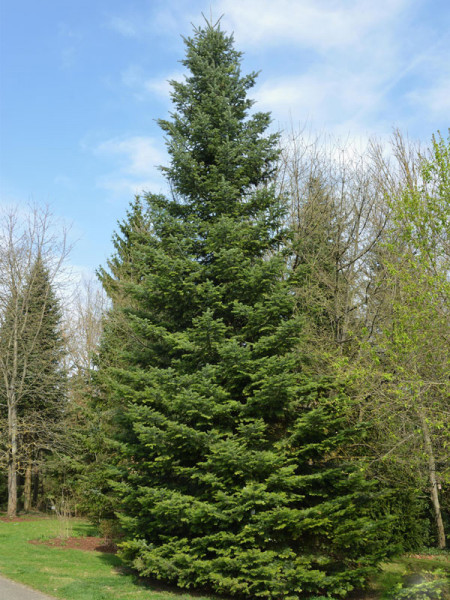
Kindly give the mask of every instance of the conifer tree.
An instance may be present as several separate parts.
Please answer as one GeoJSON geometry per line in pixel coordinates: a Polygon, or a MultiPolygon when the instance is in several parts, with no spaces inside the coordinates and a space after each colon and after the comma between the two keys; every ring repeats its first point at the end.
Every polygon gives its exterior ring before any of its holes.
{"type": "Polygon", "coordinates": [[[100,352],[98,375],[107,409],[115,415],[117,457],[113,486],[120,503],[120,519],[127,536],[121,554],[141,575],[159,578],[186,587],[199,586],[248,598],[295,598],[321,591],[344,595],[363,580],[385,551],[382,523],[375,524],[369,517],[373,492],[359,468],[340,459],[340,448],[359,432],[346,426],[346,396],[330,379],[311,376],[300,348],[304,318],[297,309],[282,251],[285,205],[270,183],[277,155],[275,135],[265,135],[271,119],[267,113],[252,113],[247,91],[254,85],[256,74],[241,75],[241,54],[234,49],[232,37],[208,24],[186,40],[185,82],[172,82],[174,110],[170,119],[159,122],[166,133],[171,164],[164,169],[173,193],[170,199],[149,194],[135,201],[115,240],[116,254],[100,276],[113,303],[100,352]]]}
{"type": "Polygon", "coordinates": [[[38,471],[45,458],[61,441],[60,425],[65,406],[66,376],[63,367],[64,346],[60,328],[61,320],[61,308],[50,281],[49,273],[39,253],[20,291],[16,296],[11,296],[5,310],[0,330],[0,345],[2,353],[1,368],[0,396],[8,408],[8,439],[9,515],[14,516],[17,505],[17,474],[24,475],[24,509],[30,511],[32,500],[32,472],[34,471],[36,485],[38,471]]]}

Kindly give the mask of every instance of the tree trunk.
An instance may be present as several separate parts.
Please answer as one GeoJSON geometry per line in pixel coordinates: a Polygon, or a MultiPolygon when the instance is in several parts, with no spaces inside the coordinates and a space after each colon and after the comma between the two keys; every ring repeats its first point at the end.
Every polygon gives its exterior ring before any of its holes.
{"type": "MultiPolygon", "coordinates": [[[[33,468],[33,489],[32,504],[34,507],[38,507],[39,492],[40,484],[39,468],[38,464],[35,464],[33,468]]],[[[37,460],[39,460],[39,456],[38,455],[37,460]]]]}
{"type": "Polygon", "coordinates": [[[25,472],[24,491],[24,512],[30,512],[32,504],[32,461],[30,460],[27,464],[25,472]]]}
{"type": "Polygon", "coordinates": [[[17,434],[17,412],[15,403],[13,403],[9,406],[8,413],[8,423],[9,445],[8,470],[8,501],[7,516],[10,518],[16,517],[17,513],[17,455],[18,451],[17,434]]]}
{"type": "Polygon", "coordinates": [[[435,516],[436,524],[437,528],[438,548],[443,549],[446,547],[446,540],[444,527],[439,500],[438,489],[438,483],[436,479],[436,468],[430,433],[426,418],[422,410],[420,410],[419,415],[421,423],[425,447],[428,458],[428,464],[429,478],[431,489],[431,500],[435,516]]]}

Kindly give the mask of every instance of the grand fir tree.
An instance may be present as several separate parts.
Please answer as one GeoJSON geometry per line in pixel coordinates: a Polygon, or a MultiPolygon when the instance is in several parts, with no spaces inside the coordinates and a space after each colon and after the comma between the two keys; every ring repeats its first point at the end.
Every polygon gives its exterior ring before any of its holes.
{"type": "Polygon", "coordinates": [[[172,191],[171,199],[149,194],[135,201],[115,240],[116,253],[101,277],[113,303],[100,352],[98,374],[107,411],[115,416],[117,461],[109,473],[115,472],[113,489],[120,502],[119,515],[127,537],[121,554],[140,574],[173,582],[183,587],[198,586],[246,598],[294,599],[324,591],[343,595],[362,582],[384,551],[382,531],[368,517],[373,492],[363,479],[361,470],[339,459],[341,446],[358,433],[345,427],[347,398],[331,381],[311,376],[301,350],[303,317],[290,288],[286,257],[281,253],[285,207],[270,183],[277,156],[277,136],[265,134],[271,120],[267,113],[252,113],[247,91],[254,85],[256,74],[241,75],[241,54],[233,48],[233,39],[209,23],[185,40],[187,53],[183,64],[189,72],[183,83],[172,82],[173,114],[159,123],[166,134],[171,163],[164,169],[172,191]]]}

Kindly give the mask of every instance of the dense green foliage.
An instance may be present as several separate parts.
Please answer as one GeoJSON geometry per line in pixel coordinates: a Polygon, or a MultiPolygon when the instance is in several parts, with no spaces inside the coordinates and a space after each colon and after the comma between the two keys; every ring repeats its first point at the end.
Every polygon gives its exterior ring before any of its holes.
{"type": "Polygon", "coordinates": [[[294,598],[323,591],[340,595],[363,583],[371,569],[387,552],[383,517],[376,522],[369,516],[377,496],[373,484],[365,481],[363,467],[355,460],[345,459],[342,449],[362,435],[361,427],[348,425],[352,404],[342,388],[326,374],[316,376],[301,348],[306,317],[294,293],[284,249],[285,203],[270,184],[277,155],[276,136],[263,136],[270,122],[269,114],[252,112],[247,92],[255,82],[255,74],[241,76],[239,53],[233,48],[233,39],[209,25],[186,41],[188,75],[184,83],[173,82],[174,111],[170,120],[159,123],[167,133],[171,164],[165,171],[173,193],[172,199],[151,195],[136,200],[115,239],[116,253],[100,276],[113,303],[100,351],[98,378],[105,408],[113,417],[117,461],[109,461],[110,490],[120,501],[119,516],[128,540],[122,545],[122,556],[140,573],[186,586],[202,586],[248,598],[294,598]]]}

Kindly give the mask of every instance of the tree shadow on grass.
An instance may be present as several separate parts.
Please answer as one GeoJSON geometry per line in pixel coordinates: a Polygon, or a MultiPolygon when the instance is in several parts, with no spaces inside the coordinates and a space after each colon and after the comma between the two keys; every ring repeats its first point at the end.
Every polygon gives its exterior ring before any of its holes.
{"type": "Polygon", "coordinates": [[[127,577],[131,577],[134,585],[156,592],[164,592],[179,596],[188,596],[205,600],[233,600],[230,596],[220,595],[207,589],[187,589],[174,585],[164,583],[159,580],[147,577],[140,577],[137,572],[130,568],[124,565],[120,557],[115,554],[109,553],[102,553],[100,559],[105,563],[112,568],[119,574],[127,577]]]}

